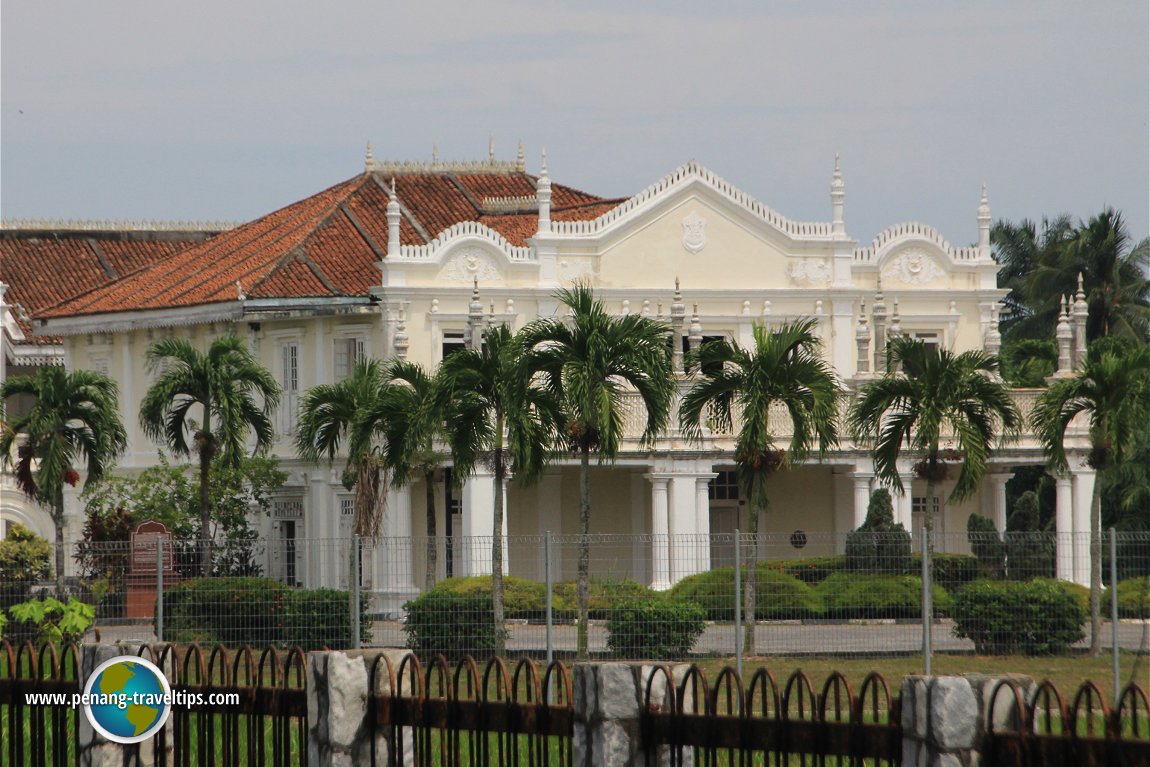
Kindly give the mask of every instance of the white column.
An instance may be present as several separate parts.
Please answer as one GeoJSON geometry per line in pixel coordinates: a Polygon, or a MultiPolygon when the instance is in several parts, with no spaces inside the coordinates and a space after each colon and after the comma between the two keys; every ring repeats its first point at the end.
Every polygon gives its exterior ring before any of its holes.
{"type": "Polygon", "coordinates": [[[1090,536],[1093,493],[1095,474],[1092,470],[1073,472],[1072,479],[1074,500],[1073,505],[1074,551],[1074,582],[1087,586],[1090,582],[1091,563],[1090,548],[1090,536]]]}
{"type": "Polygon", "coordinates": [[[1012,472],[987,475],[992,496],[990,506],[991,514],[988,515],[993,521],[1000,534],[1006,531],[1007,523],[1007,507],[1006,484],[1013,476],[1012,472]]]}
{"type": "Polygon", "coordinates": [[[668,495],[669,475],[646,474],[646,478],[650,480],[652,485],[652,520],[651,524],[652,540],[652,576],[651,589],[664,590],[670,587],[667,534],[669,513],[668,495]]]}
{"type": "Polygon", "coordinates": [[[508,543],[509,507],[509,492],[510,476],[503,479],[501,534],[502,540],[502,571],[505,576],[509,573],[510,552],[508,543]]]}
{"type": "Polygon", "coordinates": [[[410,486],[399,487],[391,486],[387,498],[387,512],[383,540],[371,547],[365,545],[365,551],[370,550],[371,577],[372,589],[378,593],[378,608],[384,615],[401,616],[403,604],[418,595],[419,591],[415,584],[415,552],[412,548],[418,544],[412,539],[412,499],[410,486]]]}
{"type": "Polygon", "coordinates": [[[696,476],[696,540],[693,548],[694,554],[694,572],[708,572],[711,568],[710,547],[709,482],[718,475],[717,473],[696,476]]]}
{"type": "Polygon", "coordinates": [[[685,576],[693,573],[691,550],[697,530],[696,493],[695,476],[675,474],[671,479],[669,485],[668,546],[670,581],[672,585],[679,582],[685,576]]]}
{"type": "Polygon", "coordinates": [[[1056,536],[1056,576],[1062,580],[1074,580],[1073,513],[1073,493],[1072,482],[1070,476],[1056,475],[1055,479],[1056,487],[1056,512],[1055,516],[1056,536]]]}
{"type": "MultiPolygon", "coordinates": [[[[561,471],[556,469],[548,472],[541,477],[537,485],[537,496],[539,525],[538,531],[541,536],[550,530],[553,535],[562,535],[562,509],[561,505],[562,477],[561,471]]],[[[556,581],[562,580],[562,546],[552,545],[552,569],[556,581]]],[[[543,560],[540,556],[540,580],[544,580],[543,560]]]]}
{"type": "MultiPolygon", "coordinates": [[[[894,507],[896,523],[902,523],[907,532],[913,532],[913,516],[912,511],[913,485],[914,477],[913,473],[900,472],[900,478],[903,485],[903,490],[901,494],[892,489],[892,499],[894,507]]],[[[933,505],[930,498],[926,500],[927,513],[933,513],[933,505]]],[[[940,492],[937,486],[935,492],[940,492]]]]}
{"type": "Polygon", "coordinates": [[[457,576],[491,574],[490,548],[494,521],[494,476],[488,472],[478,472],[465,482],[462,494],[462,540],[457,551],[457,576]]]}
{"type": "Polygon", "coordinates": [[[324,471],[315,470],[305,473],[308,482],[307,486],[303,525],[299,532],[302,540],[297,542],[297,572],[305,573],[303,579],[307,587],[337,587],[340,582],[340,568],[347,560],[333,549],[327,524],[332,515],[326,513],[327,476],[324,471]]]}
{"type": "Polygon", "coordinates": [[[873,473],[856,471],[851,474],[854,486],[854,500],[852,526],[852,530],[859,529],[865,522],[870,498],[873,473]]]}

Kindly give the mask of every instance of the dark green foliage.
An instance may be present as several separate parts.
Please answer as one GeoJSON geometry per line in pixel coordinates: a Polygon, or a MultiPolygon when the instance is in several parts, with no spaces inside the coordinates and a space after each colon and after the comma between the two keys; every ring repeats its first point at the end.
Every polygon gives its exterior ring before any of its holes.
{"type": "MultiPolygon", "coordinates": [[[[480,658],[494,653],[499,639],[496,635],[494,624],[494,608],[490,593],[483,595],[460,594],[438,587],[403,605],[407,615],[404,631],[407,636],[407,646],[426,662],[440,652],[452,660],[466,655],[480,658]]],[[[506,632],[504,628],[502,640],[506,640],[506,632]]]]}
{"type": "MultiPolygon", "coordinates": [[[[916,576],[906,575],[887,575],[855,574],[843,572],[833,575],[816,587],[816,592],[822,599],[825,605],[827,617],[834,618],[867,619],[912,619],[921,617],[922,580],[916,576]]],[[[936,584],[931,591],[936,614],[946,614],[950,607],[950,598],[946,591],[936,584]]]]}
{"type": "Polygon", "coordinates": [[[863,525],[848,535],[846,542],[846,569],[857,572],[888,573],[897,574],[907,572],[911,563],[911,537],[902,524],[894,522],[892,498],[887,488],[880,488],[871,493],[866,519],[863,525]]]}
{"type": "MultiPolygon", "coordinates": [[[[322,648],[345,649],[353,646],[348,592],[329,589],[294,589],[274,579],[250,577],[223,577],[184,581],[165,592],[165,640],[181,642],[222,643],[233,647],[241,644],[299,646],[309,650],[322,648]]],[[[370,625],[364,600],[361,606],[361,639],[367,638],[370,625]]]]}
{"type": "Polygon", "coordinates": [[[1005,572],[1005,565],[1006,549],[992,520],[975,512],[969,516],[967,522],[967,534],[973,554],[978,560],[986,575],[995,578],[1001,578],[1005,572]]]}
{"type": "Polygon", "coordinates": [[[1041,339],[1016,339],[1005,342],[1001,348],[1000,359],[1002,376],[1011,386],[1027,388],[1040,388],[1045,386],[1045,378],[1052,375],[1057,370],[1058,350],[1056,341],[1050,338],[1041,339]]]}
{"type": "MultiPolygon", "coordinates": [[[[931,558],[933,583],[942,587],[951,593],[980,577],[980,565],[977,559],[973,555],[936,553],[931,558]]],[[[913,554],[912,559],[911,572],[916,575],[921,575],[921,558],[920,554],[913,554]]]]}
{"type": "MultiPolygon", "coordinates": [[[[505,619],[541,620],[545,618],[546,606],[546,587],[544,583],[513,577],[504,577],[505,619]]],[[[652,597],[657,594],[646,586],[631,580],[605,580],[595,579],[591,581],[590,606],[591,619],[604,619],[619,600],[623,599],[652,597]]],[[[484,596],[490,598],[492,593],[492,580],[490,576],[474,576],[468,577],[447,579],[437,584],[434,590],[469,596],[484,596]]],[[[566,621],[574,619],[577,614],[577,584],[573,582],[554,583],[552,611],[554,620],[566,621]]]]}
{"type": "Polygon", "coordinates": [[[1026,491],[1019,496],[1008,522],[1008,530],[1003,536],[1007,554],[1007,569],[1009,577],[1016,580],[1025,580],[1036,577],[1054,577],[1055,543],[1052,536],[1040,531],[1039,497],[1034,491],[1026,491]]]}
{"type": "Polygon", "coordinates": [[[828,577],[832,574],[843,570],[847,567],[845,555],[831,555],[830,556],[812,557],[795,560],[772,560],[767,563],[767,567],[792,575],[810,585],[815,585],[828,577]]]}
{"type": "MultiPolygon", "coordinates": [[[[653,598],[659,594],[646,586],[630,579],[610,580],[592,579],[590,584],[589,619],[603,619],[609,617],[610,611],[614,609],[620,600],[653,598]]],[[[554,585],[554,600],[565,618],[573,618],[577,616],[578,603],[577,596],[577,582],[565,582],[554,585]]]]}
{"type": "MultiPolygon", "coordinates": [[[[1118,586],[1118,612],[1120,618],[1145,620],[1150,618],[1150,576],[1119,581],[1118,586]]],[[[1107,588],[1102,601],[1104,612],[1109,612],[1111,601],[1111,589],[1107,588]]]]}
{"type": "MultiPolygon", "coordinates": [[[[796,619],[821,617],[823,613],[822,601],[813,588],[795,576],[786,573],[768,563],[761,563],[757,569],[756,588],[756,619],[796,619]]],[[[686,577],[669,590],[668,595],[676,599],[693,603],[703,608],[709,620],[734,621],[734,568],[721,568],[686,577]]]]}
{"type": "Polygon", "coordinates": [[[11,527],[6,538],[0,541],[0,612],[14,604],[27,600],[34,582],[51,577],[51,566],[52,548],[48,541],[18,524],[11,527]]]}
{"type": "Polygon", "coordinates": [[[659,660],[684,657],[689,653],[705,627],[705,613],[702,607],[691,602],[661,596],[652,598],[628,599],[621,602],[611,611],[606,623],[608,634],[607,645],[610,651],[618,657],[630,659],[659,660]]]}
{"type": "Polygon", "coordinates": [[[957,637],[972,639],[978,654],[1005,655],[1009,654],[1040,655],[1062,653],[1084,637],[1082,628],[1089,614],[1080,594],[1067,589],[1063,583],[1047,579],[1035,579],[1027,582],[999,581],[980,581],[970,584],[955,596],[951,614],[956,623],[954,631],[957,637]]]}

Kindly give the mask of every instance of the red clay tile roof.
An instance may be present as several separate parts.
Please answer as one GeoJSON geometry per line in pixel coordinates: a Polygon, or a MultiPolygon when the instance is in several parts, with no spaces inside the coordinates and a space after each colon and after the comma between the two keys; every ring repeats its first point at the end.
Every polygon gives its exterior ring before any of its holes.
{"type": "MultiPolygon", "coordinates": [[[[51,318],[231,302],[237,300],[237,279],[247,299],[334,297],[365,297],[381,280],[377,262],[385,256],[388,238],[387,209],[391,177],[385,172],[363,174],[116,280],[39,312],[38,317],[51,318]]],[[[506,202],[507,198],[534,197],[536,177],[522,172],[465,173],[429,172],[395,174],[395,184],[402,211],[400,238],[404,245],[424,244],[449,227],[462,221],[479,221],[499,232],[513,245],[524,246],[537,229],[537,213],[506,202]]],[[[610,200],[552,183],[552,217],[556,220],[587,220],[596,218],[624,200],[610,200]]]]}
{"type": "MultiPolygon", "coordinates": [[[[30,316],[43,310],[144,267],[161,261],[211,236],[204,232],[102,231],[61,231],[24,229],[0,231],[0,280],[10,286],[5,296],[6,304],[18,304],[30,316]]],[[[17,318],[27,341],[42,344],[54,343],[55,338],[32,336],[30,322],[17,318]]]]}

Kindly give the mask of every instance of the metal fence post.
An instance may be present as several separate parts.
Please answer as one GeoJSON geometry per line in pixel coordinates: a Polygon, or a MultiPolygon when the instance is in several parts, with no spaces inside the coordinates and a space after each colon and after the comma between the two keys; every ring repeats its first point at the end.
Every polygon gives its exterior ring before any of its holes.
{"type": "Polygon", "coordinates": [[[742,680],[743,668],[742,626],[741,613],[741,537],[739,529],[735,529],[734,534],[735,542],[734,599],[735,650],[737,675],[742,680]]]}
{"type": "Polygon", "coordinates": [[[359,649],[361,645],[360,604],[361,597],[360,590],[360,575],[361,539],[359,535],[353,535],[352,566],[350,589],[351,596],[350,600],[351,610],[352,642],[352,649],[359,649]]]}
{"type": "Polygon", "coordinates": [[[163,535],[156,535],[157,547],[157,582],[156,621],[156,633],[157,641],[162,642],[164,635],[164,582],[163,535]]]}
{"type": "Polygon", "coordinates": [[[1111,616],[1112,650],[1114,701],[1115,709],[1119,707],[1121,699],[1120,672],[1119,642],[1118,633],[1119,628],[1118,603],[1117,549],[1116,540],[1116,529],[1112,526],[1109,530],[1110,541],[1111,616]]]}
{"type": "Polygon", "coordinates": [[[924,662],[924,674],[929,677],[932,672],[932,649],[931,622],[932,618],[931,565],[929,553],[929,531],[924,524],[921,535],[922,591],[922,638],[924,662]]]}
{"type": "Polygon", "coordinates": [[[545,614],[546,626],[546,660],[549,668],[553,660],[553,592],[552,557],[552,534],[550,530],[545,532],[544,561],[546,588],[546,610],[545,614]]]}

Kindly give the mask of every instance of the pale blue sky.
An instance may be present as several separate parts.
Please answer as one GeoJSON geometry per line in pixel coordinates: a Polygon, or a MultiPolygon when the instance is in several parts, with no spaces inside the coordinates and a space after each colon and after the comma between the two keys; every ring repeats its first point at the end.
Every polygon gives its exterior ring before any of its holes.
{"type": "Polygon", "coordinates": [[[485,157],[489,132],[502,159],[513,159],[517,139],[524,139],[532,172],[545,145],[553,179],[606,196],[633,194],[689,159],[696,159],[789,218],[827,221],[833,155],[842,153],[848,233],[864,244],[886,225],[914,219],[934,225],[956,246],[975,241],[979,185],[987,183],[994,217],[1091,216],[1108,204],[1122,210],[1136,239],[1150,234],[1150,14],[1146,0],[1084,2],[730,2],[715,9],[698,2],[619,3],[282,1],[158,3],[153,0],[5,0],[0,18],[0,210],[5,217],[216,219],[247,221],[361,172],[365,143],[371,139],[377,159],[430,159],[433,142],[445,160],[485,157]]]}

